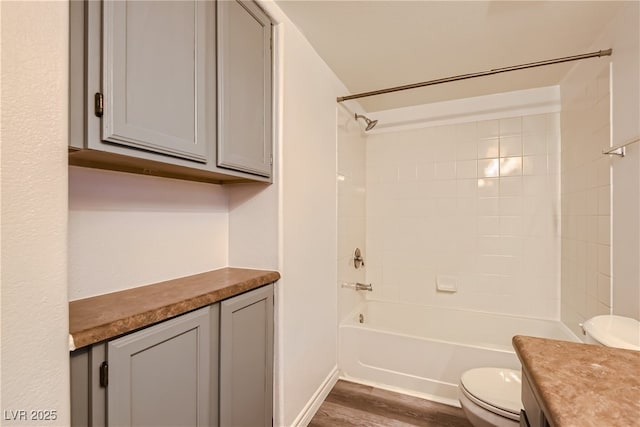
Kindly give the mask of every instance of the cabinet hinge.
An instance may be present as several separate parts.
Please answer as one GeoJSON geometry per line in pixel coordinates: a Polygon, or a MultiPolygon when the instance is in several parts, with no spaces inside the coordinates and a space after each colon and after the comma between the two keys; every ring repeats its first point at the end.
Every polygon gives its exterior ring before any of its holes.
{"type": "Polygon", "coordinates": [[[270,165],[273,165],[273,157],[271,154],[270,159],[270,165]]]}
{"type": "Polygon", "coordinates": [[[99,379],[100,387],[106,388],[108,385],[109,380],[108,373],[108,364],[105,360],[100,366],[99,371],[99,379]]]}
{"type": "Polygon", "coordinates": [[[104,99],[103,94],[99,93],[95,93],[94,100],[95,114],[98,118],[103,116],[104,108],[104,99]]]}

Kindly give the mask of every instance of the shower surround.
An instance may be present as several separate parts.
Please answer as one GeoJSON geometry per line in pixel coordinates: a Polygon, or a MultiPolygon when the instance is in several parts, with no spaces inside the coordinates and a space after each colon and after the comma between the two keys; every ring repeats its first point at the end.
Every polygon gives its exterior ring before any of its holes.
{"type": "MultiPolygon", "coordinates": [[[[421,129],[393,129],[394,123],[378,114],[379,126],[365,134],[351,116],[338,110],[338,234],[339,368],[343,377],[382,387],[389,387],[457,406],[457,382],[463,370],[483,366],[520,367],[509,343],[514,334],[578,340],[560,320],[560,97],[556,89],[460,101],[458,111],[453,104],[432,108],[433,121],[452,116],[456,123],[423,122],[421,129]],[[365,293],[339,287],[342,281],[371,283],[374,291],[365,293]],[[365,269],[354,269],[353,249],[364,246],[365,269]],[[436,283],[456,288],[456,292],[437,291],[436,283]]],[[[404,114],[399,114],[399,127],[411,123],[404,114]]]]}
{"type": "Polygon", "coordinates": [[[559,265],[560,253],[560,128],[559,112],[470,122],[421,129],[368,135],[366,145],[366,231],[367,281],[374,284],[373,299],[555,319],[559,319],[560,299],[559,265]],[[458,288],[456,293],[437,292],[435,280],[444,276],[458,288]]]}

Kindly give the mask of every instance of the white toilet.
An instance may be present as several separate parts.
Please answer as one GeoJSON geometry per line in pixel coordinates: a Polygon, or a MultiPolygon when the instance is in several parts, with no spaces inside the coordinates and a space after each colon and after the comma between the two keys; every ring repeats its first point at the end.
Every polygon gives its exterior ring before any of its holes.
{"type": "Polygon", "coordinates": [[[582,326],[583,331],[586,336],[585,342],[610,347],[640,351],[640,322],[634,319],[615,315],[600,315],[592,318],[586,321],[582,326]]]}
{"type": "MultiPolygon", "coordinates": [[[[460,380],[458,391],[458,395],[461,406],[466,416],[474,427],[512,427],[519,426],[520,412],[522,408],[521,399],[521,372],[510,369],[489,367],[472,369],[463,373],[460,380]]],[[[640,351],[640,322],[634,319],[611,315],[602,315],[588,320],[582,326],[586,338],[585,342],[606,346],[640,351]]]]}
{"type": "Polygon", "coordinates": [[[465,415],[474,427],[512,427],[519,426],[520,413],[522,406],[520,397],[521,393],[521,372],[512,369],[484,367],[469,370],[463,373],[460,380],[458,391],[458,397],[465,415]]]}

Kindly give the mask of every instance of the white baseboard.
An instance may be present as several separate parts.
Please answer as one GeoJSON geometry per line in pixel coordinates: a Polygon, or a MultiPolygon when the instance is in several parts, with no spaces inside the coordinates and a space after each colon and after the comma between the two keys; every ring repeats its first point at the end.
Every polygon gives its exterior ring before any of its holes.
{"type": "Polygon", "coordinates": [[[336,365],[309,401],[291,425],[298,427],[306,427],[309,423],[324,401],[325,399],[339,379],[339,372],[336,365]]]}
{"type": "Polygon", "coordinates": [[[342,373],[338,379],[355,383],[380,389],[427,400],[438,403],[445,404],[449,406],[460,408],[460,402],[456,399],[450,399],[438,396],[432,394],[424,393],[400,387],[392,386],[376,382],[349,376],[343,373],[342,373]]]}

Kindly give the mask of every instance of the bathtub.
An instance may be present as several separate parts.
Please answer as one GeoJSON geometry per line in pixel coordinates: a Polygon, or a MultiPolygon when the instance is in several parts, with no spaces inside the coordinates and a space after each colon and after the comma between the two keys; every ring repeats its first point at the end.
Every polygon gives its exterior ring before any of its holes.
{"type": "Polygon", "coordinates": [[[520,364],[511,344],[512,337],[517,334],[580,342],[578,338],[561,322],[463,310],[376,301],[366,301],[339,326],[339,365],[342,377],[349,380],[418,396],[459,407],[457,396],[457,385],[462,372],[477,367],[504,367],[520,370],[520,364]]]}

